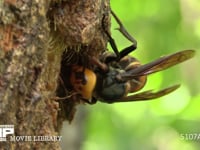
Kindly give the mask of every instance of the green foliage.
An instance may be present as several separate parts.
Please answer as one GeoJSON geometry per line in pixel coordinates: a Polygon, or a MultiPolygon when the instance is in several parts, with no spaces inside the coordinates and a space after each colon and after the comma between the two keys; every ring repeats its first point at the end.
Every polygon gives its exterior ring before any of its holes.
{"type": "MultiPolygon", "coordinates": [[[[138,49],[131,54],[143,62],[147,63],[163,55],[186,49],[194,49],[198,52],[195,58],[168,70],[150,76],[147,84],[144,90],[151,89],[160,89],[178,83],[182,84],[181,88],[167,96],[151,101],[145,102],[125,103],[108,105],[99,103],[89,108],[89,116],[86,121],[85,126],[85,132],[86,140],[83,144],[83,150],[164,150],[175,150],[179,149],[186,150],[198,150],[200,145],[200,131],[199,125],[200,121],[200,99],[199,60],[200,58],[198,50],[200,49],[200,20],[199,16],[200,12],[200,4],[198,0],[187,0],[183,1],[175,0],[171,1],[167,0],[154,0],[150,1],[146,0],[118,0],[111,0],[111,7],[121,20],[127,29],[138,41],[138,49]],[[199,139],[187,139],[187,135],[196,133],[199,134],[199,139]]],[[[131,44],[117,31],[113,29],[119,26],[112,19],[112,37],[116,40],[119,50],[131,44]]]]}

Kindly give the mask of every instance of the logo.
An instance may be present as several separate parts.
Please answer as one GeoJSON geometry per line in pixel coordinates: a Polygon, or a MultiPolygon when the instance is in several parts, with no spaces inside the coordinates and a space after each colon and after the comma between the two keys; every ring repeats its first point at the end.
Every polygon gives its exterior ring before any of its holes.
{"type": "Polygon", "coordinates": [[[44,136],[46,135],[39,136],[41,135],[34,136],[24,135],[15,136],[14,133],[14,125],[0,125],[0,142],[3,141],[10,141],[15,142],[28,141],[26,142],[35,141],[51,141],[49,142],[61,141],[62,136],[55,136],[57,135],[53,136],[48,135],[44,136]],[[10,137],[7,136],[10,135],[12,136],[8,136],[10,137]],[[10,134],[14,134],[12,135],[10,134]]]}
{"type": "Polygon", "coordinates": [[[7,141],[7,137],[6,139],[7,135],[12,134],[14,134],[14,125],[0,125],[0,141],[7,141]]]}

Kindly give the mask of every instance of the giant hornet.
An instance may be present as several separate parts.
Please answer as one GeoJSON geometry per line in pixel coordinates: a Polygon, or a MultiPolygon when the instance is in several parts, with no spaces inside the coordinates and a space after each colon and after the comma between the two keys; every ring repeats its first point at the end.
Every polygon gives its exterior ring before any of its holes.
{"type": "Polygon", "coordinates": [[[73,90],[80,95],[81,99],[86,103],[93,104],[97,102],[97,100],[108,103],[123,102],[146,100],[154,99],[163,96],[172,92],[177,89],[181,85],[174,85],[170,87],[161,90],[157,92],[153,92],[152,90],[145,91],[134,95],[128,95],[129,93],[133,93],[138,91],[142,89],[145,85],[147,80],[147,75],[160,71],[164,70],[175,65],[187,60],[193,57],[196,51],[192,50],[186,50],[182,51],[166,56],[157,59],[149,63],[143,65],[135,58],[129,55],[128,54],[137,48],[137,43],[135,39],[128,33],[116,15],[111,11],[111,13],[116,20],[120,27],[119,30],[125,37],[133,43],[132,45],[126,48],[119,52],[115,43],[115,42],[107,31],[105,29],[105,34],[108,36],[110,44],[114,51],[113,53],[106,52],[100,55],[99,59],[90,56],[90,60],[95,66],[93,70],[79,65],[71,65],[70,81],[69,82],[73,90]]]}

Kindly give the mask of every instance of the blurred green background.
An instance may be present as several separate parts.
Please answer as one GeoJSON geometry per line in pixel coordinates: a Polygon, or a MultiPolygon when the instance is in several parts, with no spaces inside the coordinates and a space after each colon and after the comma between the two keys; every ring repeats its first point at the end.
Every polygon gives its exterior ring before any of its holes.
{"type": "MultiPolygon", "coordinates": [[[[174,53],[181,50],[188,49],[194,49],[197,51],[195,58],[164,71],[149,76],[148,81],[145,87],[142,91],[152,89],[158,90],[170,86],[174,84],[181,83],[181,87],[173,93],[158,99],[151,101],[111,104],[98,103],[95,105],[85,105],[87,117],[84,121],[84,125],[81,150],[169,150],[200,150],[200,91],[200,52],[200,0],[142,0],[111,0],[111,5],[112,9],[122,21],[124,25],[131,35],[133,35],[138,42],[138,49],[131,54],[142,62],[147,63],[163,55],[174,53]]],[[[126,39],[115,29],[119,26],[112,17],[112,37],[115,39],[119,49],[129,46],[131,43],[126,39]]]]}

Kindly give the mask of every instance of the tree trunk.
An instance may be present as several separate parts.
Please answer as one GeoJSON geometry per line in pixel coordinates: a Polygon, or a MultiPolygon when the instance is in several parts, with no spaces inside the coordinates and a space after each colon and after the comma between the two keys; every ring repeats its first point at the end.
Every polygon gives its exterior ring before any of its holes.
{"type": "MultiPolygon", "coordinates": [[[[0,149],[60,149],[59,141],[42,141],[42,139],[34,139],[34,136],[58,136],[61,125],[64,119],[63,115],[58,115],[62,109],[57,100],[59,95],[57,95],[59,78],[62,58],[64,58],[69,65],[74,64],[76,59],[83,59],[83,62],[89,63],[85,57],[89,55],[97,57],[100,53],[106,49],[107,39],[103,33],[102,24],[102,19],[104,18],[105,27],[109,29],[110,21],[109,12],[110,8],[108,0],[49,0],[17,0],[5,0],[0,2],[0,119],[0,125],[14,125],[14,134],[7,136],[7,141],[4,142],[0,141],[0,149]],[[15,140],[20,136],[30,136],[30,139],[26,138],[20,141],[12,141],[15,135],[15,140]],[[38,142],[33,140],[39,140],[38,142]]],[[[69,109],[67,112],[68,120],[72,120],[75,104],[73,102],[65,104],[69,109]]],[[[0,126],[0,132],[4,128],[0,126]]],[[[0,133],[0,138],[3,136],[0,133]]]]}

